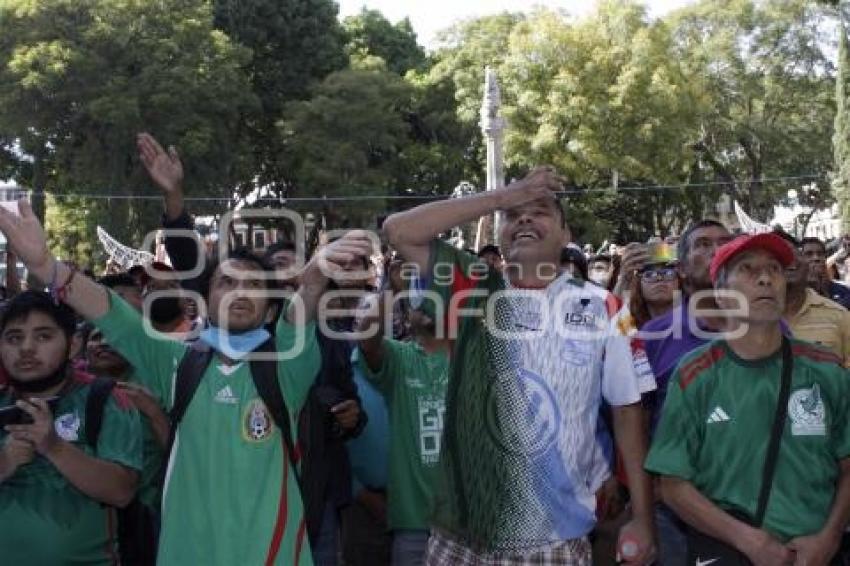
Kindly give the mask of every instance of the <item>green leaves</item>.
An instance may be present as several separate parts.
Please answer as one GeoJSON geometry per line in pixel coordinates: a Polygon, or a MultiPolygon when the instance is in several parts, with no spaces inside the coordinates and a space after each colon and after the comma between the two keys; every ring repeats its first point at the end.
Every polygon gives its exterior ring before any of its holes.
{"type": "MultiPolygon", "coordinates": [[[[212,28],[212,12],[208,3],[165,0],[153,4],[139,0],[41,1],[5,0],[0,5],[3,33],[0,42],[0,130],[8,140],[18,140],[25,159],[20,159],[17,178],[24,185],[55,192],[132,194],[150,191],[149,183],[136,162],[135,134],[143,128],[152,130],[165,143],[180,146],[185,160],[192,165],[187,190],[203,194],[226,194],[233,185],[250,174],[234,156],[246,153],[240,124],[242,116],[257,104],[244,71],[250,52],[212,28]],[[33,160],[33,168],[23,165],[33,160]]],[[[137,243],[156,222],[155,217],[142,219],[138,209],[112,231],[121,240],[137,243]]],[[[88,237],[95,239],[93,224],[88,237]]]]}
{"type": "MultiPolygon", "coordinates": [[[[511,171],[519,174],[540,163],[553,163],[580,187],[598,189],[613,186],[615,176],[621,187],[721,183],[713,186],[639,193],[588,193],[580,209],[603,221],[622,238],[664,233],[694,218],[712,214],[721,192],[728,192],[759,217],[770,217],[770,207],[790,189],[807,182],[767,183],[766,178],[825,173],[829,168],[829,141],[833,109],[830,62],[824,51],[831,12],[803,1],[755,3],[749,0],[704,0],[659,20],[650,20],[641,4],[627,1],[601,2],[593,15],[577,21],[554,11],[540,10],[526,17],[482,18],[456,26],[445,35],[447,45],[439,52],[430,76],[448,77],[454,84],[461,124],[476,124],[484,65],[495,66],[501,80],[504,111],[509,123],[505,156],[511,171]],[[606,211],[630,210],[631,227],[606,211]]],[[[605,231],[588,226],[589,233],[605,231]]],[[[817,198],[818,207],[829,201],[817,198]]]]}
{"type": "Polygon", "coordinates": [[[402,76],[409,70],[423,70],[427,62],[424,50],[418,45],[415,33],[409,20],[405,19],[392,25],[381,13],[364,7],[358,15],[346,18],[343,23],[347,38],[347,50],[351,58],[360,59],[369,56],[379,57],[385,61],[389,70],[402,76]]]}
{"type": "MultiPolygon", "coordinates": [[[[0,0],[0,174],[49,191],[89,193],[150,191],[149,184],[135,160],[134,134],[143,128],[181,149],[190,196],[228,196],[263,184],[281,196],[446,195],[463,179],[482,187],[485,153],[479,125],[485,66],[497,69],[508,126],[505,153],[509,177],[518,177],[538,163],[552,163],[587,193],[570,197],[571,220],[578,238],[639,238],[676,229],[691,218],[712,214],[719,195],[729,193],[760,219],[792,187],[813,207],[828,206],[832,194],[825,183],[802,190],[804,182],[770,183],[766,178],[827,173],[833,166],[830,149],[835,103],[832,63],[824,52],[837,10],[805,1],[702,0],[659,20],[650,18],[642,5],[630,0],[601,1],[593,14],[580,20],[544,8],[527,14],[502,14],[459,22],[441,34],[435,52],[425,55],[408,21],[392,23],[378,12],[365,10],[339,24],[333,0],[158,0],[0,0]],[[612,189],[615,179],[620,187],[665,185],[684,188],[637,192],[612,189]]],[[[839,81],[835,144],[836,185],[850,186],[847,169],[846,79],[839,81]]],[[[135,203],[127,211],[130,221],[108,229],[130,245],[157,222],[156,207],[135,203]]],[[[330,223],[368,224],[378,212],[414,203],[375,200],[346,207],[330,223]]],[[[217,205],[192,207],[198,212],[219,212],[217,205]]]]}

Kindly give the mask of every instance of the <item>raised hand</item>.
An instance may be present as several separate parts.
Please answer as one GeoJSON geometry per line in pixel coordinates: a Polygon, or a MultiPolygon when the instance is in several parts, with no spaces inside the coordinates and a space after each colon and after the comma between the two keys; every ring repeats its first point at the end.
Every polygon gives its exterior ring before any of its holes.
{"type": "Polygon", "coordinates": [[[140,132],[137,136],[137,146],[140,158],[149,175],[156,185],[166,193],[172,193],[182,191],[182,185],[184,177],[183,166],[175,146],[169,146],[167,153],[152,135],[140,132]]]}
{"type": "Polygon", "coordinates": [[[352,230],[334,242],[320,249],[309,262],[302,273],[300,281],[300,286],[284,317],[291,323],[297,325],[303,324],[315,318],[318,305],[321,296],[325,291],[329,280],[338,274],[342,274],[350,263],[364,257],[368,258],[372,256],[375,250],[379,249],[379,241],[377,235],[371,232],[360,230],[352,230]],[[302,308],[295,307],[300,303],[302,308]]]}
{"type": "Polygon", "coordinates": [[[621,274],[630,277],[637,271],[643,268],[650,260],[649,246],[645,244],[632,242],[625,246],[621,262],[621,274]]]}
{"type": "Polygon", "coordinates": [[[498,195],[499,209],[507,209],[543,198],[552,198],[554,192],[563,190],[566,180],[558,175],[552,166],[541,166],[534,169],[523,178],[501,189],[493,192],[498,195]]]}
{"type": "Polygon", "coordinates": [[[6,237],[10,246],[20,259],[41,282],[49,282],[53,259],[47,247],[46,235],[29,202],[23,199],[18,202],[19,214],[15,214],[4,207],[0,207],[0,229],[6,237]]]}
{"type": "Polygon", "coordinates": [[[380,244],[377,235],[371,232],[362,230],[352,230],[335,241],[320,249],[306,266],[302,276],[302,285],[307,286],[319,285],[324,286],[328,279],[332,278],[337,274],[344,271],[346,266],[352,262],[364,257],[369,259],[380,244]]]}

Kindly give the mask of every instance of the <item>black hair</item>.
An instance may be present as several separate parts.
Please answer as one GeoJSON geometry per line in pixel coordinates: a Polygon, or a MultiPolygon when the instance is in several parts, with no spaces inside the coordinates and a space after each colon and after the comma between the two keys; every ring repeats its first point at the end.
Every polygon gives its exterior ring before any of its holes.
{"type": "Polygon", "coordinates": [[[70,341],[77,328],[77,317],[71,308],[61,303],[57,305],[47,293],[41,291],[29,290],[20,293],[6,303],[0,315],[0,334],[4,331],[9,323],[26,318],[33,312],[40,312],[54,320],[70,341]]]}
{"type": "Polygon", "coordinates": [[[280,240],[267,247],[263,255],[263,259],[268,262],[269,262],[274,254],[280,251],[290,251],[294,253],[296,252],[296,246],[295,242],[288,240],[280,240]]]}
{"type": "MultiPolygon", "coordinates": [[[[262,271],[270,274],[274,272],[273,267],[267,262],[265,258],[258,255],[244,247],[238,247],[228,252],[226,256],[222,259],[218,256],[214,256],[207,264],[206,268],[199,278],[198,282],[199,292],[204,299],[208,302],[211,281],[222,261],[234,260],[251,263],[255,265],[257,271],[262,271]]],[[[266,288],[271,289],[276,288],[275,280],[269,276],[265,281],[266,288]]]]}
{"type": "Polygon", "coordinates": [[[581,250],[567,246],[562,249],[560,259],[560,264],[571,263],[576,266],[580,276],[584,281],[588,281],[588,264],[587,259],[581,250]]]}
{"type": "Polygon", "coordinates": [[[719,221],[708,219],[704,219],[693,223],[689,224],[680,237],[677,244],[677,257],[679,262],[685,263],[690,252],[691,248],[691,236],[696,230],[704,228],[715,227],[728,231],[728,228],[719,221]]]}
{"type": "Polygon", "coordinates": [[[821,239],[814,237],[805,237],[800,240],[800,246],[801,248],[809,244],[815,244],[821,247],[822,250],[826,253],[827,249],[826,244],[821,239]]]}
{"type": "Polygon", "coordinates": [[[97,282],[108,288],[113,289],[120,287],[129,287],[138,288],[136,281],[129,273],[123,272],[121,273],[106,275],[102,277],[97,282]]]}
{"type": "Polygon", "coordinates": [[[477,256],[480,257],[487,253],[495,253],[498,257],[502,257],[501,251],[500,251],[499,247],[493,244],[489,244],[484,246],[477,252],[477,256]]]}
{"type": "Polygon", "coordinates": [[[772,233],[782,238],[791,245],[795,249],[799,249],[800,245],[799,241],[795,237],[781,229],[774,229],[772,233]]]}

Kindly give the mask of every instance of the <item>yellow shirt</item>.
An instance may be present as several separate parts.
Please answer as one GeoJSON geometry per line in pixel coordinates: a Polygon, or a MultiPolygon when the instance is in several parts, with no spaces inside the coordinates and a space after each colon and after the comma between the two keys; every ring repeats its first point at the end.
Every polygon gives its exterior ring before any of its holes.
{"type": "Polygon", "coordinates": [[[850,367],[850,312],[837,303],[820,295],[811,288],[807,288],[805,301],[800,310],[794,316],[787,319],[787,323],[795,338],[820,344],[840,357],[845,367],[850,367]]]}

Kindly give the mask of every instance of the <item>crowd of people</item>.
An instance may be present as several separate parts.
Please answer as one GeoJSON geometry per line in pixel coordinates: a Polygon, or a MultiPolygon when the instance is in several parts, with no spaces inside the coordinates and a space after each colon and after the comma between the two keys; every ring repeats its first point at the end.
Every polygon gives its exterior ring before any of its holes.
{"type": "Polygon", "coordinates": [[[379,237],[358,229],[325,241],[306,259],[303,242],[277,241],[260,254],[222,245],[215,257],[200,257],[182,190],[183,166],[175,149],[164,150],[149,134],[138,135],[139,157],[164,198],[168,260],[94,278],[50,254],[42,227],[25,200],[16,214],[0,207],[0,232],[40,285],[24,291],[10,283],[0,318],[0,564],[199,564],[362,565],[691,564],[826,565],[850,561],[850,544],[843,538],[850,516],[850,290],[841,283],[850,239],[829,258],[825,242],[782,233],[734,234],[718,221],[694,218],[680,236],[594,251],[571,243],[568,214],[555,196],[563,181],[546,166],[502,189],[420,206],[385,218],[379,237]],[[461,251],[440,238],[451,229],[494,213],[501,214],[499,245],[461,251]],[[200,275],[182,278],[200,264],[200,275]]]}

